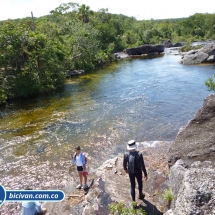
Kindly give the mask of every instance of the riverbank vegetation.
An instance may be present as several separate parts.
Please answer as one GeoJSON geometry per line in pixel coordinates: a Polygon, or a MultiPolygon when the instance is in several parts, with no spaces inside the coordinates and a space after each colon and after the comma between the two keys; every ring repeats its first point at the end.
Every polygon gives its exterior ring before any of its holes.
{"type": "Polygon", "coordinates": [[[37,93],[43,93],[53,91],[63,86],[66,75],[66,71],[83,69],[87,71],[107,62],[114,60],[113,53],[129,47],[133,47],[146,44],[160,44],[169,38],[173,43],[180,42],[189,43],[192,41],[197,41],[215,39],[215,14],[196,14],[187,18],[160,20],[143,20],[139,21],[132,17],[128,17],[121,14],[112,14],[108,13],[108,9],[101,9],[98,11],[92,11],[89,6],[72,3],[62,4],[57,8],[51,11],[49,15],[34,19],[28,18],[13,20],[8,20],[0,22],[0,103],[4,103],[8,99],[19,97],[27,97],[37,93]]]}
{"type": "Polygon", "coordinates": [[[111,214],[126,215],[146,215],[146,213],[141,207],[137,206],[137,203],[136,202],[132,202],[130,207],[126,207],[123,203],[119,202],[121,203],[111,203],[109,206],[109,210],[111,214]]]}

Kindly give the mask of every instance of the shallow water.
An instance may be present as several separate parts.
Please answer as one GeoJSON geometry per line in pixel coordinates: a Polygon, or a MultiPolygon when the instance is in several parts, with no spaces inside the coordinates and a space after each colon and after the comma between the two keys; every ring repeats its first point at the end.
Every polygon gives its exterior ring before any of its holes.
{"type": "Polygon", "coordinates": [[[53,95],[33,98],[31,99],[21,99],[10,103],[0,109],[0,169],[2,176],[1,183],[4,177],[11,177],[19,175],[19,171],[14,169],[10,165],[22,161],[29,167],[37,165],[38,166],[45,161],[56,162],[60,159],[65,161],[70,159],[70,153],[73,152],[73,147],[79,145],[88,153],[92,163],[96,166],[100,165],[105,159],[112,157],[117,153],[125,150],[124,143],[131,138],[141,142],[158,140],[170,141],[174,139],[180,127],[184,126],[194,115],[201,106],[205,97],[210,93],[204,84],[204,81],[215,73],[215,65],[205,66],[186,66],[178,63],[180,56],[168,55],[162,57],[151,59],[143,59],[123,60],[117,64],[113,64],[103,69],[86,74],[67,80],[65,88],[59,92],[53,95]],[[27,158],[33,158],[34,162],[27,158]]]}

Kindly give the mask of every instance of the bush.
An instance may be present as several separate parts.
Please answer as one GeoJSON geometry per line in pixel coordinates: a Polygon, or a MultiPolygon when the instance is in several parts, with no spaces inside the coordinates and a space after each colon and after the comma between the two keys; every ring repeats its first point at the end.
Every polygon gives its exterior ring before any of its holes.
{"type": "Polygon", "coordinates": [[[172,190],[170,187],[168,190],[167,188],[164,192],[163,196],[165,201],[166,201],[168,209],[169,207],[170,209],[170,207],[172,200],[173,200],[177,197],[174,195],[173,196],[172,190]]]}
{"type": "Polygon", "coordinates": [[[203,47],[201,46],[203,45],[200,45],[192,46],[188,44],[189,45],[184,45],[186,46],[181,47],[180,51],[183,52],[187,52],[191,50],[197,50],[203,47]]]}
{"type": "Polygon", "coordinates": [[[0,89],[0,104],[3,103],[5,103],[7,98],[7,97],[4,90],[2,89],[0,89]]]}
{"type": "Polygon", "coordinates": [[[215,75],[214,73],[214,76],[213,74],[214,78],[213,77],[207,78],[209,79],[206,81],[205,82],[206,87],[207,86],[209,90],[214,91],[215,91],[215,79],[214,81],[215,75]]]}
{"type": "Polygon", "coordinates": [[[124,215],[146,215],[145,211],[141,208],[139,208],[138,209],[137,204],[136,202],[132,202],[130,208],[126,208],[124,204],[122,203],[111,203],[109,206],[109,210],[111,214],[124,215]]]}

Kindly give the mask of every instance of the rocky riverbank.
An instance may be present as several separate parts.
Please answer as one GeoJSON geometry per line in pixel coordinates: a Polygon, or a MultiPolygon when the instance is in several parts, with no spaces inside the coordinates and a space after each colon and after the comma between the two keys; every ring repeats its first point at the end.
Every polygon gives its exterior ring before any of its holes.
{"type": "MultiPolygon", "coordinates": [[[[160,215],[164,213],[168,215],[172,214],[177,215],[211,215],[215,214],[215,178],[214,180],[215,169],[215,93],[205,99],[204,103],[195,116],[185,127],[181,128],[176,138],[173,142],[145,142],[139,143],[139,150],[143,153],[149,178],[147,182],[144,182],[144,191],[146,196],[144,201],[138,200],[138,206],[144,209],[148,215],[160,215]],[[163,196],[164,190],[170,187],[172,188],[173,192],[177,197],[171,204],[171,209],[167,213],[167,208],[163,196]]],[[[15,162],[10,165],[6,165],[2,167],[7,171],[17,173],[13,178],[5,177],[3,182],[5,189],[22,189],[27,186],[31,186],[35,189],[60,189],[65,192],[66,197],[62,202],[56,203],[46,203],[44,204],[48,211],[48,215],[54,214],[75,215],[81,214],[85,215],[94,214],[104,215],[109,214],[108,205],[113,202],[123,202],[127,207],[131,201],[129,190],[130,188],[128,176],[124,171],[122,167],[123,154],[122,153],[117,156],[104,162],[99,168],[93,168],[90,165],[93,158],[87,155],[89,162],[89,181],[90,189],[86,191],[76,189],[78,179],[76,169],[69,160],[62,160],[52,163],[44,160],[39,167],[35,165],[36,160],[36,156],[30,156],[21,162],[15,162]],[[52,177],[47,178],[47,173],[51,173],[52,177]],[[31,164],[32,168],[28,165],[31,164]]],[[[0,214],[5,215],[9,214],[14,215],[20,214],[21,208],[21,203],[4,203],[0,210],[0,214]]]]}
{"type": "MultiPolygon", "coordinates": [[[[130,190],[130,185],[128,176],[124,171],[122,166],[123,154],[120,154],[116,157],[106,161],[94,172],[90,172],[89,179],[90,189],[85,192],[82,190],[75,189],[76,185],[73,182],[65,186],[66,199],[60,203],[48,203],[45,205],[48,210],[48,214],[62,214],[67,215],[71,214],[76,215],[80,214],[87,215],[92,214],[105,215],[109,214],[108,205],[113,202],[122,202],[128,207],[131,201],[130,190]]],[[[146,195],[145,200],[137,200],[138,206],[144,209],[148,215],[160,215],[167,210],[163,197],[163,192],[167,187],[169,170],[166,155],[170,145],[170,142],[144,142],[139,144],[139,148],[143,153],[149,177],[148,181],[144,182],[144,191],[146,195]]]]}
{"type": "Polygon", "coordinates": [[[196,50],[192,50],[188,52],[182,53],[181,52],[182,56],[180,63],[181,63],[185,65],[199,64],[204,63],[214,63],[215,61],[215,43],[205,44],[201,49],[196,50]]]}
{"type": "MultiPolygon", "coordinates": [[[[195,116],[185,127],[181,128],[174,142],[173,143],[165,142],[160,142],[151,144],[141,143],[139,148],[143,153],[149,176],[148,182],[144,182],[144,191],[146,194],[145,200],[142,201],[138,200],[138,205],[146,211],[148,215],[159,215],[165,213],[165,215],[189,215],[193,214],[204,215],[211,215],[215,214],[215,188],[214,190],[215,181],[214,177],[215,171],[215,161],[214,163],[215,154],[215,93],[206,98],[202,107],[195,116]],[[163,197],[164,189],[171,187],[176,198],[171,205],[171,209],[167,211],[167,208],[163,197]]],[[[63,214],[67,215],[72,214],[84,214],[82,215],[95,214],[104,215],[109,214],[108,209],[108,205],[112,202],[123,202],[127,207],[131,201],[129,191],[129,180],[122,168],[122,164],[123,154],[120,154],[116,157],[106,161],[93,173],[90,176],[91,187],[87,192],[75,190],[75,184],[66,185],[66,199],[61,203],[51,203],[45,204],[50,214],[63,214]]]]}
{"type": "MultiPolygon", "coordinates": [[[[72,165],[70,160],[65,160],[61,159],[57,162],[52,163],[47,161],[41,162],[40,166],[35,166],[36,157],[30,156],[21,163],[14,162],[12,165],[4,166],[7,171],[17,171],[17,175],[13,178],[5,177],[3,183],[6,190],[8,189],[21,190],[30,185],[34,189],[59,189],[64,191],[66,196],[62,202],[48,203],[43,203],[48,210],[47,215],[60,214],[66,215],[85,214],[95,214],[104,215],[109,214],[108,205],[112,202],[123,202],[127,206],[131,203],[130,191],[130,187],[128,175],[124,171],[122,165],[123,154],[118,154],[118,156],[112,159],[106,161],[98,168],[93,167],[92,162],[96,160],[87,154],[89,166],[89,176],[88,185],[90,185],[90,189],[86,192],[82,190],[77,190],[76,187],[78,183],[78,177],[75,165],[72,165]],[[30,162],[32,167],[28,167],[30,162]],[[47,175],[52,175],[52,177],[47,177],[47,175]]],[[[162,196],[163,192],[167,187],[167,181],[169,172],[166,154],[170,146],[170,142],[143,142],[139,144],[139,149],[143,152],[149,177],[148,181],[144,183],[144,192],[146,193],[146,197],[144,201],[138,201],[139,207],[141,207],[147,211],[149,215],[156,214],[160,215],[167,210],[162,196]]],[[[5,215],[20,215],[21,209],[21,203],[5,202],[0,209],[0,214],[5,215]]]]}
{"type": "Polygon", "coordinates": [[[168,155],[168,162],[171,167],[170,172],[170,185],[177,196],[173,206],[172,213],[170,210],[166,215],[170,214],[191,215],[195,214],[198,215],[214,215],[215,213],[215,171],[215,94],[212,94],[205,99],[202,107],[198,111],[195,116],[185,127],[181,128],[175,140],[171,145],[168,155]]]}

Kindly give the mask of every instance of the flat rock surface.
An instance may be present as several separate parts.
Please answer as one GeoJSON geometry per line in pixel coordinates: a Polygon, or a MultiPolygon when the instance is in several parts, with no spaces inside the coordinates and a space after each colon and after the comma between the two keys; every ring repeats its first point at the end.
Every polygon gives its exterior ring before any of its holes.
{"type": "MultiPolygon", "coordinates": [[[[66,197],[64,201],[60,203],[46,203],[46,207],[48,210],[48,214],[84,214],[88,215],[90,214],[109,215],[108,204],[115,202],[123,202],[127,207],[131,202],[129,176],[124,171],[122,166],[123,158],[123,154],[120,154],[116,157],[106,161],[93,173],[89,174],[89,182],[90,188],[86,191],[74,189],[76,185],[72,183],[67,185],[65,189],[66,197]]],[[[159,142],[151,147],[144,148],[148,144],[142,143],[140,143],[140,148],[143,153],[146,166],[148,173],[148,181],[144,182],[144,187],[143,191],[146,195],[145,200],[140,200],[137,198],[138,207],[144,208],[148,215],[160,215],[167,210],[163,198],[163,192],[167,187],[167,183],[169,171],[166,159],[166,153],[170,145],[170,142],[159,142]]],[[[136,188],[136,194],[138,194],[137,186],[136,188]]]]}

